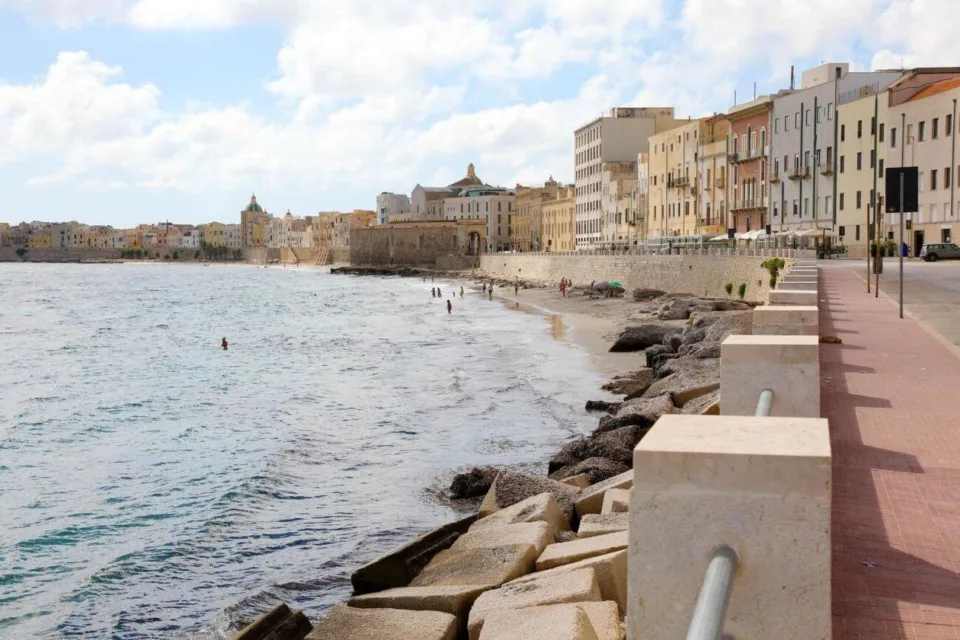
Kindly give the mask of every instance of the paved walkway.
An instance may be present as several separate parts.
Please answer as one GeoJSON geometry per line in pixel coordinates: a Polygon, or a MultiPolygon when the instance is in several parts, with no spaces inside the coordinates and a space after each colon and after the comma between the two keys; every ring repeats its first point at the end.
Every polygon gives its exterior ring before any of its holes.
{"type": "Polygon", "coordinates": [[[847,269],[821,269],[821,334],[841,337],[843,344],[821,344],[822,412],[830,421],[834,457],[833,538],[833,610],[835,639],[960,639],[960,360],[913,321],[899,319],[897,309],[887,301],[865,294],[863,282],[847,269]]]}

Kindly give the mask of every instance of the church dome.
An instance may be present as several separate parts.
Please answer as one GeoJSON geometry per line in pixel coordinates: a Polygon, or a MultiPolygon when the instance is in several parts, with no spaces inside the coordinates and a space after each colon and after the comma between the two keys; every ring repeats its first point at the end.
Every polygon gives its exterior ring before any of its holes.
{"type": "Polygon", "coordinates": [[[245,209],[245,211],[250,212],[263,212],[262,208],[257,202],[255,194],[250,197],[251,198],[250,202],[245,209]]]}

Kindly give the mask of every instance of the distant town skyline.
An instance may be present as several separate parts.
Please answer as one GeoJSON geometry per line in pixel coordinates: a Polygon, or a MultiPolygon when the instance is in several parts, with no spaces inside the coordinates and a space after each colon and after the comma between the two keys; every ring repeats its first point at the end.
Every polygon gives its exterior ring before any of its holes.
{"type": "Polygon", "coordinates": [[[790,63],[806,69],[824,60],[850,60],[852,70],[952,63],[960,57],[960,45],[949,31],[960,17],[960,6],[950,0],[856,0],[847,3],[721,0],[659,0],[619,5],[582,0],[376,2],[359,0],[328,11],[304,0],[211,0],[200,4],[165,0],[90,0],[84,3],[0,1],[0,190],[4,195],[3,220],[74,219],[120,227],[169,219],[194,224],[225,219],[255,192],[270,211],[310,215],[318,211],[372,208],[381,190],[409,194],[416,184],[450,184],[469,161],[483,167],[485,181],[494,185],[541,184],[551,175],[562,183],[574,182],[572,131],[615,105],[671,105],[679,118],[726,111],[736,91],[740,101],[787,86],[790,63]]]}

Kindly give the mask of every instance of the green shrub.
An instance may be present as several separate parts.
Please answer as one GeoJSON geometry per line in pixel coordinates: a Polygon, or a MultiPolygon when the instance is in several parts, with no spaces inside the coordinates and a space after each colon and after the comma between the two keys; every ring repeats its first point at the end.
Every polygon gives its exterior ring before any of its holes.
{"type": "Polygon", "coordinates": [[[745,296],[745,295],[747,288],[747,284],[742,282],[739,286],[738,291],[739,298],[742,300],[745,296]]]}
{"type": "Polygon", "coordinates": [[[729,282],[725,284],[724,288],[726,292],[728,295],[732,295],[733,290],[734,286],[732,282],[729,282]]]}

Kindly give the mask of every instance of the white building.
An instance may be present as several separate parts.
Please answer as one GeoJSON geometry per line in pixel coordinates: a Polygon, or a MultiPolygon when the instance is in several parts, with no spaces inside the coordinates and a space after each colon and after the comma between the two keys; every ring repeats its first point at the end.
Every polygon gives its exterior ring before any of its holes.
{"type": "Polygon", "coordinates": [[[179,237],[179,248],[187,250],[195,250],[200,248],[201,236],[201,230],[194,228],[181,230],[179,237]]]}
{"type": "Polygon", "coordinates": [[[409,213],[412,211],[410,198],[406,195],[387,192],[382,192],[377,197],[377,224],[386,224],[391,216],[396,216],[402,214],[409,213]]]}
{"type": "Polygon", "coordinates": [[[243,228],[242,224],[224,224],[224,235],[227,248],[233,249],[242,248],[244,239],[243,228]]]}
{"type": "Polygon", "coordinates": [[[671,128],[675,124],[673,107],[659,108],[613,108],[609,117],[600,117],[575,130],[575,151],[576,249],[594,249],[603,243],[602,168],[606,162],[636,162],[638,154],[647,152],[649,148],[648,138],[659,131],[671,128]]]}
{"type": "Polygon", "coordinates": [[[511,217],[516,211],[516,199],[515,190],[488,186],[480,186],[466,189],[457,197],[451,197],[443,199],[443,219],[453,221],[461,219],[484,219],[487,224],[487,244],[484,251],[504,251],[509,249],[511,232],[511,217]]]}

